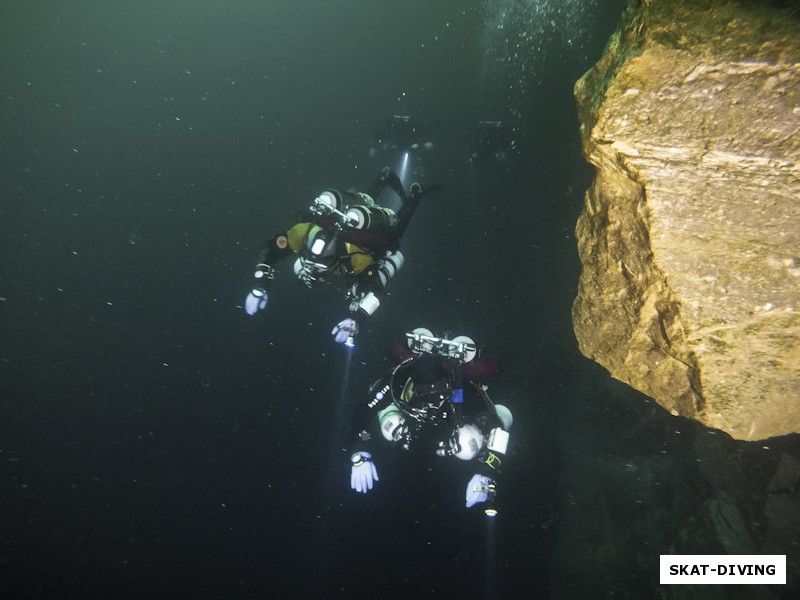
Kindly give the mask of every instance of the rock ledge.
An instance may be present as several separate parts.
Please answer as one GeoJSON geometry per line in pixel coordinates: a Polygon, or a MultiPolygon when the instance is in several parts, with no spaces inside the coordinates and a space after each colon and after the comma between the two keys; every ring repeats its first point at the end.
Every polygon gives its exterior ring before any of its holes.
{"type": "Polygon", "coordinates": [[[694,419],[744,440],[756,440],[800,431],[800,43],[800,23],[785,12],[735,0],[632,0],[599,63],[575,84],[584,154],[598,168],[576,228],[582,271],[578,294],[573,307],[574,328],[582,353],[607,368],[612,376],[647,394],[672,413],[694,419]]]}

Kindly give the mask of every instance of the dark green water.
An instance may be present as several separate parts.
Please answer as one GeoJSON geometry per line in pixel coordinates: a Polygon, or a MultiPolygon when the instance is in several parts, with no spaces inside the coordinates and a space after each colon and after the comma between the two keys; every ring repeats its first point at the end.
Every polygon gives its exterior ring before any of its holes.
{"type": "Polygon", "coordinates": [[[624,7],[623,0],[336,2],[171,0],[159,2],[4,0],[0,13],[0,598],[789,598],[798,584],[779,590],[716,588],[689,590],[658,586],[659,554],[775,550],[797,561],[798,523],[791,507],[796,491],[768,487],[778,465],[800,460],[796,439],[745,445],[671,416],[579,355],[569,319],[579,273],[573,230],[592,172],[580,155],[572,85],[598,58],[624,7]],[[489,393],[515,412],[512,446],[492,532],[481,513],[463,509],[464,471],[426,456],[385,456],[380,487],[364,498],[349,490],[349,465],[341,439],[351,407],[391,364],[388,343],[418,325],[469,334],[504,364],[504,373],[489,393]],[[263,318],[250,319],[240,309],[260,245],[326,186],[364,188],[389,157],[369,158],[369,144],[392,114],[414,115],[436,146],[424,162],[425,178],[445,187],[421,206],[403,242],[407,264],[390,286],[391,295],[361,337],[346,381],[346,357],[327,334],[346,311],[340,295],[329,289],[309,293],[283,272],[263,318]],[[502,120],[518,130],[508,161],[467,159],[480,120],[502,120]],[[733,519],[728,539],[716,539],[718,515],[733,519]]]}

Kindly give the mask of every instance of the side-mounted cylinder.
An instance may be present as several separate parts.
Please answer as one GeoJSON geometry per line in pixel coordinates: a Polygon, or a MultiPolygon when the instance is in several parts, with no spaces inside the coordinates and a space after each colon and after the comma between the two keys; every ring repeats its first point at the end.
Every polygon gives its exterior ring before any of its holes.
{"type": "Polygon", "coordinates": [[[404,255],[399,251],[395,251],[379,259],[377,263],[378,275],[382,286],[385,287],[390,279],[400,270],[404,263],[404,255]]]}

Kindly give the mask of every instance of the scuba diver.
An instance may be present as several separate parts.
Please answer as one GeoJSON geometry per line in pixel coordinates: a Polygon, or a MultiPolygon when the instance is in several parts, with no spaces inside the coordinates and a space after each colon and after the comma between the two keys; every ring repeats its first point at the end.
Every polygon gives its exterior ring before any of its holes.
{"type": "Polygon", "coordinates": [[[247,314],[254,315],[267,307],[269,285],[274,278],[276,263],[292,254],[299,254],[294,264],[294,274],[309,288],[330,275],[343,276],[349,286],[346,296],[351,316],[340,321],[331,332],[336,342],[353,346],[355,337],[367,317],[373,315],[380,305],[385,286],[402,266],[405,259],[399,249],[401,239],[423,195],[436,190],[440,186],[412,183],[407,195],[397,174],[387,166],[366,192],[343,192],[331,189],[322,192],[294,226],[269,239],[260,254],[254,275],[255,285],[246,298],[244,307],[247,314]],[[402,206],[397,212],[377,205],[375,201],[388,186],[402,199],[402,206]]]}
{"type": "Polygon", "coordinates": [[[351,450],[351,489],[366,494],[379,479],[372,452],[372,444],[378,431],[385,440],[400,444],[406,451],[422,439],[423,428],[433,431],[431,442],[438,456],[450,456],[474,464],[474,474],[466,486],[465,500],[467,508],[486,502],[485,514],[495,517],[494,501],[497,489],[496,484],[507,449],[513,417],[508,408],[491,402],[485,387],[474,378],[495,373],[499,370],[496,361],[475,361],[478,349],[473,340],[467,336],[435,337],[428,329],[418,328],[405,335],[412,354],[370,387],[367,402],[357,407],[353,421],[353,444],[351,450]]]}
{"type": "Polygon", "coordinates": [[[414,172],[415,176],[424,176],[424,156],[432,153],[434,145],[430,139],[431,125],[409,115],[395,114],[388,119],[383,130],[370,141],[369,158],[380,158],[385,161],[406,154],[410,154],[416,157],[414,172]]]}
{"type": "Polygon", "coordinates": [[[522,135],[522,130],[520,126],[502,121],[480,120],[474,135],[468,147],[468,161],[473,164],[489,162],[507,166],[519,156],[519,144],[518,140],[522,135]]]}
{"type": "Polygon", "coordinates": [[[436,127],[435,123],[407,115],[395,114],[386,120],[384,127],[371,140],[369,146],[369,157],[383,164],[395,164],[398,160],[403,166],[403,170],[411,172],[417,181],[423,181],[427,179],[425,174],[426,168],[431,159],[437,152],[434,148],[432,135],[436,127]]]}

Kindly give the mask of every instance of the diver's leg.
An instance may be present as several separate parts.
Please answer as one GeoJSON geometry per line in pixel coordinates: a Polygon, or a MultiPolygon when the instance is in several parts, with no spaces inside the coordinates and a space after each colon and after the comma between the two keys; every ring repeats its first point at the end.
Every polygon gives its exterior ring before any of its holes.
{"type": "Polygon", "coordinates": [[[419,204],[419,198],[411,194],[405,198],[401,207],[397,212],[397,220],[398,218],[397,230],[398,236],[402,237],[410,222],[419,204]]]}
{"type": "Polygon", "coordinates": [[[380,174],[370,186],[366,193],[372,197],[376,202],[379,196],[388,185],[405,203],[406,195],[399,178],[395,172],[388,166],[383,168],[380,174]]]}
{"type": "Polygon", "coordinates": [[[397,214],[398,220],[398,234],[402,236],[409,224],[413,215],[417,208],[422,197],[426,194],[438,190],[441,186],[437,184],[432,184],[422,185],[418,183],[413,183],[410,188],[409,192],[397,214]]]}

